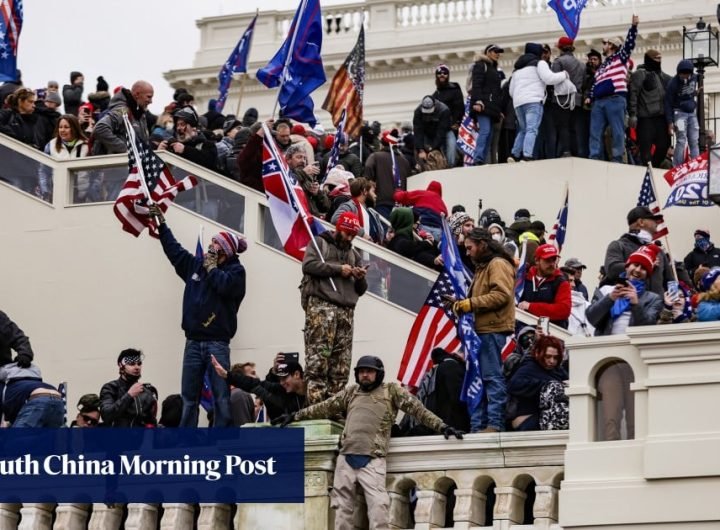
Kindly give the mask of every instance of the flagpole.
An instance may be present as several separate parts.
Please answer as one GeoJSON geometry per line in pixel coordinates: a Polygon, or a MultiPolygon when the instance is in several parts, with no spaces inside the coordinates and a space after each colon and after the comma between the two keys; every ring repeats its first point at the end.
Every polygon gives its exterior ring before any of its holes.
{"type": "Polygon", "coordinates": [[[278,92],[278,93],[271,117],[274,120],[277,109],[281,92],[284,85],[289,64],[291,62],[298,30],[303,15],[307,5],[307,0],[302,0],[300,9],[293,29],[293,33],[283,67],[282,75],[278,92]]]}
{"type": "Polygon", "coordinates": [[[135,141],[136,141],[134,130],[131,125],[126,110],[123,113],[123,118],[126,129],[126,133],[128,136],[130,146],[136,161],[136,166],[142,187],[145,194],[150,205],[154,205],[146,180],[142,164],[135,141]]]}
{"type": "MultiPolygon", "coordinates": [[[[323,264],[325,263],[325,260],[319,249],[317,243],[308,223],[307,216],[303,208],[298,208],[303,223],[309,235],[314,248],[323,264]]],[[[262,126],[264,133],[270,140],[268,143],[274,157],[278,160],[281,158],[277,151],[274,141],[266,123],[263,122],[262,126]]],[[[295,203],[299,205],[301,204],[297,196],[294,188],[287,180],[287,176],[284,171],[281,163],[279,170],[282,178],[285,182],[286,187],[292,195],[295,203]]],[[[333,290],[337,292],[337,288],[332,278],[333,277],[328,277],[333,290]]]]}
{"type": "MultiPolygon", "coordinates": [[[[666,253],[668,257],[673,275],[675,281],[679,281],[674,259],[673,259],[668,236],[667,234],[661,238],[666,249],[666,253]]],[[[650,183],[652,190],[652,192],[658,202],[658,207],[660,204],[660,200],[656,188],[654,180],[654,174],[651,162],[647,163],[647,168],[650,175],[650,183]]]]}
{"type": "Polygon", "coordinates": [[[236,118],[238,117],[241,109],[241,104],[243,97],[244,93],[245,81],[248,76],[246,72],[242,72],[240,79],[240,85],[239,96],[235,114],[236,118]]]}
{"type": "Polygon", "coordinates": [[[557,226],[555,234],[555,239],[551,242],[560,253],[559,243],[557,239],[557,233],[560,228],[560,219],[562,215],[566,203],[569,198],[568,196],[569,192],[569,185],[568,181],[565,181],[564,186],[564,191],[562,195],[563,199],[562,200],[561,207],[558,213],[558,217],[556,221],[557,226]]]}

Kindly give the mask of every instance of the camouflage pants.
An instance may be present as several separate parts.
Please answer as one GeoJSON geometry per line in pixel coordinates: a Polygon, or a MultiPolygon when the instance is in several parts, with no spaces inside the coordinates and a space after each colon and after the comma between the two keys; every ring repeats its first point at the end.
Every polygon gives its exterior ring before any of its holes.
{"type": "Polygon", "coordinates": [[[313,296],[309,298],[307,307],[304,333],[305,349],[305,379],[307,386],[307,399],[309,404],[318,403],[339,392],[347,385],[352,354],[353,326],[354,309],[341,307],[313,296]]]}

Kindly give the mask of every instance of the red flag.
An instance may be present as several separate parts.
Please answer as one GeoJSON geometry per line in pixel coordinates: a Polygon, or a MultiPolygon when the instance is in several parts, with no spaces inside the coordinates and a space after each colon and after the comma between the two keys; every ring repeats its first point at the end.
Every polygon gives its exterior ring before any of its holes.
{"type": "Polygon", "coordinates": [[[413,387],[419,386],[421,380],[429,368],[432,350],[437,347],[442,348],[451,353],[457,352],[461,355],[460,351],[461,343],[457,334],[456,319],[453,313],[444,307],[442,295],[450,295],[454,293],[450,278],[447,273],[443,271],[434,284],[411,329],[401,362],[397,378],[401,383],[413,387]]]}
{"type": "Polygon", "coordinates": [[[344,131],[351,137],[358,137],[363,119],[363,100],[365,69],[365,55],[364,28],[361,26],[357,42],[343,64],[338,70],[332,80],[325,100],[322,107],[332,115],[333,124],[338,127],[340,123],[342,111],[346,109],[347,115],[344,131]]]}
{"type": "MultiPolygon", "coordinates": [[[[146,192],[141,180],[139,168],[129,138],[128,141],[129,174],[115,202],[113,211],[122,224],[122,228],[137,238],[146,226],[151,237],[158,237],[157,227],[154,220],[149,214],[146,192]]],[[[177,183],[170,171],[162,160],[151,150],[149,146],[140,140],[136,140],[136,148],[145,178],[146,184],[153,202],[157,204],[164,213],[179,192],[193,188],[197,183],[196,177],[188,176],[177,183]]]]}

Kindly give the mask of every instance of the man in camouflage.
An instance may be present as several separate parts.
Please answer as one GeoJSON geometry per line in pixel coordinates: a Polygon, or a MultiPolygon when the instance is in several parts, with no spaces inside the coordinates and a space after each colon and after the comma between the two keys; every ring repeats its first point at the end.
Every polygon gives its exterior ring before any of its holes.
{"type": "Polygon", "coordinates": [[[353,529],[356,483],[362,487],[368,508],[368,518],[371,530],[389,528],[389,497],[386,490],[386,458],[391,432],[398,410],[415,417],[419,422],[436,432],[441,432],[447,439],[452,435],[459,439],[463,438],[463,433],[443,423],[441,419],[424,407],[419,400],[396,383],[384,383],[384,366],[382,360],[373,356],[364,356],[359,359],[355,369],[355,383],[325,401],[293,413],[287,414],[278,422],[284,426],[293,421],[297,421],[332,417],[343,414],[347,417],[341,440],[341,449],[337,459],[330,505],[335,509],[335,530],[353,529]]]}
{"type": "Polygon", "coordinates": [[[303,307],[306,312],[305,328],[304,332],[307,392],[308,404],[315,404],[339,392],[347,385],[352,354],[353,322],[354,309],[358,299],[367,289],[366,273],[367,268],[363,267],[359,253],[352,248],[352,241],[361,229],[359,218],[347,211],[338,218],[335,232],[323,232],[316,240],[319,254],[314,245],[308,245],[303,262],[303,307]]]}

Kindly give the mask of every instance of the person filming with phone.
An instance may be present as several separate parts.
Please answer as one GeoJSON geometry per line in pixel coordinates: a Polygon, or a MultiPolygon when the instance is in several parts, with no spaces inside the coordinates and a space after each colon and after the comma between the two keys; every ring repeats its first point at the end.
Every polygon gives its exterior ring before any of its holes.
{"type": "Polygon", "coordinates": [[[352,242],[362,229],[358,217],[350,212],[345,212],[337,219],[335,231],[325,231],[315,239],[316,244],[308,244],[302,265],[304,276],[301,283],[301,304],[306,314],[304,331],[307,392],[308,404],[319,403],[343,390],[348,382],[352,352],[354,310],[358,300],[366,291],[368,286],[366,279],[367,266],[362,263],[360,253],[352,247],[352,242]]]}
{"type": "Polygon", "coordinates": [[[317,217],[321,217],[329,211],[331,204],[330,198],[320,185],[319,181],[320,171],[319,164],[308,164],[307,159],[307,154],[305,146],[301,143],[291,144],[285,152],[285,156],[291,178],[296,180],[303,190],[307,199],[311,214],[317,217]]]}
{"type": "MultiPolygon", "coordinates": [[[[629,326],[655,325],[663,305],[663,298],[649,289],[649,278],[653,272],[660,248],[653,244],[640,247],[628,257],[625,264],[625,272],[610,284],[604,285],[597,290],[590,305],[586,311],[587,320],[595,327],[595,336],[624,334],[629,326]]],[[[633,370],[626,362],[616,361],[608,364],[599,372],[597,386],[602,417],[599,435],[603,440],[616,440],[621,438],[621,423],[624,410],[626,419],[627,439],[634,439],[634,403],[630,385],[634,378],[633,370]]]]}

